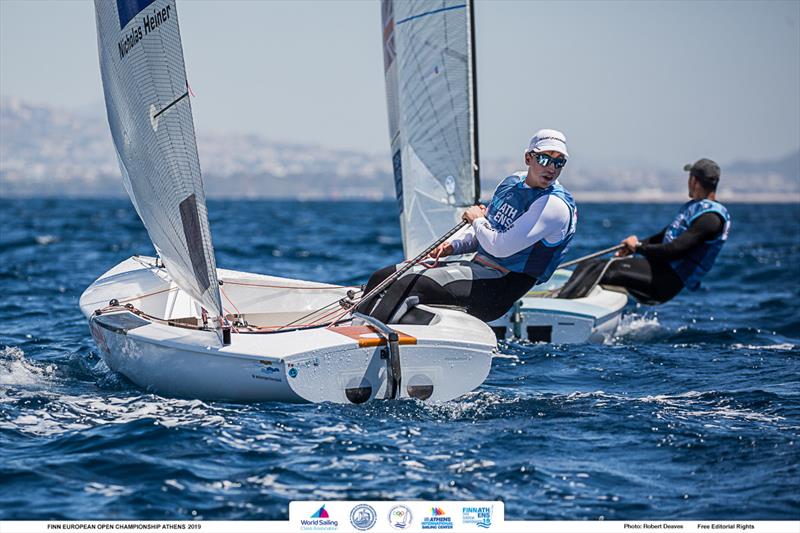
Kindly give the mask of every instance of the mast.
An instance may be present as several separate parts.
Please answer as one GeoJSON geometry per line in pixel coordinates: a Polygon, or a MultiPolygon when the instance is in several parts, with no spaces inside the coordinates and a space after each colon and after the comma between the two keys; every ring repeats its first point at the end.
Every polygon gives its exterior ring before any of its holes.
{"type": "Polygon", "coordinates": [[[475,186],[475,194],[474,203],[479,204],[481,192],[480,177],[480,164],[478,134],[478,104],[476,62],[475,28],[474,5],[474,0],[467,0],[469,25],[468,23],[468,38],[470,45],[470,54],[471,58],[469,66],[470,101],[471,133],[473,161],[473,174],[475,186]]]}

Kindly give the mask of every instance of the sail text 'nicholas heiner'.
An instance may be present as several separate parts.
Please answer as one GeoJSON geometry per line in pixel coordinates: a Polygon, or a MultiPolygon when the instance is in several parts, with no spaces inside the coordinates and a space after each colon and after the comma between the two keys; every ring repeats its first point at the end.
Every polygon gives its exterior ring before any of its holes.
{"type": "Polygon", "coordinates": [[[160,10],[153,10],[152,15],[145,15],[142,19],[142,24],[131,28],[130,33],[118,43],[120,59],[123,59],[127,54],[143,37],[151,32],[167,21],[170,17],[171,6],[168,5],[160,10]]]}

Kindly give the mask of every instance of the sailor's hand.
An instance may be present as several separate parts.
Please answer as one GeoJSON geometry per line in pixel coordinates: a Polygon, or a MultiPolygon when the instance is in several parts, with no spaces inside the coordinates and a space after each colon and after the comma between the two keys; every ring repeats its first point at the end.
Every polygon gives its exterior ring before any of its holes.
{"type": "Polygon", "coordinates": [[[640,244],[638,239],[635,235],[631,235],[624,239],[621,244],[625,246],[614,254],[618,257],[624,257],[635,253],[636,247],[640,244]]]}
{"type": "Polygon", "coordinates": [[[446,242],[441,244],[436,248],[432,250],[428,257],[433,259],[437,259],[441,257],[445,257],[453,254],[453,246],[449,243],[446,242]]]}
{"type": "Polygon", "coordinates": [[[482,218],[486,216],[487,208],[482,205],[475,205],[468,208],[462,215],[462,219],[471,225],[476,219],[482,218]]]}

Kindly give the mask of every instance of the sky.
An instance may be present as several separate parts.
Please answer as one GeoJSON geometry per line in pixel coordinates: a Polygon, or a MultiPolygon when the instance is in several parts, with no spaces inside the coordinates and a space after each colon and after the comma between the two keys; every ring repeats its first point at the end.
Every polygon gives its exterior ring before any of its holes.
{"type": "MultiPolygon", "coordinates": [[[[545,127],[565,131],[572,158],[589,165],[634,165],[662,171],[705,156],[722,162],[779,158],[800,148],[800,1],[578,1],[478,0],[475,5],[480,149],[482,157],[503,158],[520,157],[533,131],[545,127]]],[[[339,1],[241,1],[177,0],[189,83],[196,95],[192,105],[198,132],[254,133],[271,140],[389,154],[382,58],[380,8],[377,0],[339,1]]],[[[0,94],[37,103],[104,115],[92,1],[0,0],[0,94]]]]}

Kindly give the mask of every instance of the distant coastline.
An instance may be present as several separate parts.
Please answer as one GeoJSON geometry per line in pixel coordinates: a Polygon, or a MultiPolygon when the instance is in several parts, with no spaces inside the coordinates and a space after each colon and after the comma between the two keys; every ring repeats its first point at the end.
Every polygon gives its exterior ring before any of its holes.
{"type": "MultiPolygon", "coordinates": [[[[649,203],[682,203],[689,200],[686,194],[674,193],[654,195],[646,191],[642,192],[616,192],[576,191],[572,194],[578,202],[595,203],[630,203],[634,204],[649,203]]],[[[719,200],[726,203],[757,204],[800,204],[800,193],[762,193],[758,194],[728,193],[722,188],[717,196],[719,200]]]]}
{"type": "MultiPolygon", "coordinates": [[[[685,194],[673,193],[655,196],[647,192],[616,192],[574,191],[573,195],[578,203],[597,204],[680,204],[688,200],[685,194]]],[[[310,195],[298,197],[286,196],[273,196],[267,197],[224,195],[206,195],[210,201],[220,200],[229,201],[292,201],[313,203],[318,202],[359,202],[394,203],[395,199],[391,197],[361,196],[332,196],[310,195]]],[[[0,188],[0,200],[49,199],[61,199],[66,198],[92,200],[124,200],[128,198],[120,185],[120,193],[87,194],[80,191],[43,193],[32,191],[15,191],[8,193],[0,188]]],[[[777,193],[755,194],[739,194],[725,195],[724,191],[717,198],[726,204],[796,204],[800,207],[800,193],[781,194],[777,193]]],[[[487,203],[490,198],[482,198],[481,203],[487,203]]]]}
{"type": "MultiPolygon", "coordinates": [[[[217,134],[210,132],[198,137],[198,148],[207,198],[286,199],[331,201],[348,200],[394,201],[393,171],[388,153],[383,154],[333,149],[328,147],[277,142],[246,134],[217,134]]],[[[14,98],[1,98],[0,103],[0,197],[62,197],[85,198],[121,197],[125,194],[109,131],[104,118],[30,103],[14,98]]],[[[686,200],[686,177],[680,168],[685,161],[679,159],[674,170],[655,170],[643,164],[606,166],[577,160],[567,168],[563,181],[579,202],[606,203],[680,203],[686,200]]],[[[762,161],[720,162],[723,170],[719,198],[727,203],[800,203],[800,149],[783,157],[762,161]]],[[[501,178],[521,169],[518,158],[498,159],[481,158],[482,196],[489,197],[501,178]]]]}

